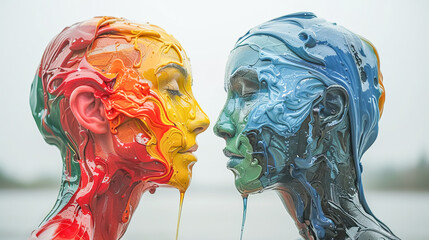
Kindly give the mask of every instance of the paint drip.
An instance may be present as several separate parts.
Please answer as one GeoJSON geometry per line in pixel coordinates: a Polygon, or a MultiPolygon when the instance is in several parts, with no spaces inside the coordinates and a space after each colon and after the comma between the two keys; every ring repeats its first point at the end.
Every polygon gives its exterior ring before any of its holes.
{"type": "Polygon", "coordinates": [[[245,223],[246,219],[247,207],[247,203],[248,195],[243,195],[243,208],[242,223],[241,227],[240,240],[242,240],[243,236],[245,223]]]}
{"type": "Polygon", "coordinates": [[[184,197],[185,192],[184,194],[184,192],[180,192],[180,198],[179,209],[177,222],[176,233],[176,240],[178,240],[179,230],[181,218],[182,209],[184,197]]]}
{"type": "Polygon", "coordinates": [[[32,235],[31,239],[54,239],[57,235],[64,239],[77,239],[90,240],[95,239],[116,240],[123,235],[143,193],[147,190],[152,192],[155,186],[168,186],[177,188],[181,193],[179,220],[184,193],[188,187],[192,176],[192,165],[197,161],[193,153],[197,148],[195,136],[207,129],[209,121],[192,95],[192,78],[189,59],[180,44],[174,37],[155,25],[133,23],[121,18],[107,17],[96,17],[66,28],[50,42],[45,51],[31,88],[30,103],[32,114],[41,133],[47,143],[55,145],[60,149],[63,160],[63,173],[60,193],[55,206],[32,235]],[[102,129],[95,126],[82,126],[73,109],[81,115],[86,111],[78,111],[84,106],[75,97],[79,91],[90,97],[102,111],[95,113],[107,117],[102,129]],[[101,134],[103,138],[94,138],[93,134],[101,134]]]}

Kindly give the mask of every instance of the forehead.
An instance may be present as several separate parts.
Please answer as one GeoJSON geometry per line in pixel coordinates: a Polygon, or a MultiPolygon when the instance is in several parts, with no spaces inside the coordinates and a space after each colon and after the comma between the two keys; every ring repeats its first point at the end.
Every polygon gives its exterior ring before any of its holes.
{"type": "Polygon", "coordinates": [[[177,69],[181,70],[185,69],[188,73],[189,61],[180,46],[174,42],[168,43],[155,38],[145,37],[139,37],[136,41],[127,39],[126,37],[101,37],[95,40],[91,48],[87,53],[87,59],[90,64],[104,72],[108,72],[113,61],[117,59],[122,60],[126,68],[136,70],[138,73],[140,78],[156,83],[156,73],[161,69],[170,66],[177,66],[177,69]]]}
{"type": "Polygon", "coordinates": [[[285,44],[276,38],[271,36],[265,35],[255,35],[241,41],[237,43],[233,50],[231,52],[228,60],[226,69],[225,74],[225,89],[229,88],[230,82],[236,75],[244,70],[249,71],[259,72],[260,69],[274,63],[270,62],[272,61],[266,60],[262,57],[261,52],[269,52],[275,55],[295,55],[291,50],[287,48],[285,44]]]}

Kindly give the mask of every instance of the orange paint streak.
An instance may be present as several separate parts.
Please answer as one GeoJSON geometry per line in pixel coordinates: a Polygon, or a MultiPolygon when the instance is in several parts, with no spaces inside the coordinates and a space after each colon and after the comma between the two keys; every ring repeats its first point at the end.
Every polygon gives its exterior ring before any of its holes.
{"type": "Polygon", "coordinates": [[[160,28],[149,24],[140,25],[121,19],[109,17],[97,17],[65,29],[50,43],[43,56],[38,75],[42,82],[43,92],[44,117],[52,110],[52,116],[60,115],[58,124],[49,125],[42,119],[42,127],[53,139],[62,144],[60,149],[64,152],[65,180],[70,186],[71,178],[75,186],[78,180],[80,186],[73,188],[73,197],[61,195],[56,206],[65,206],[52,211],[52,215],[32,235],[32,239],[118,239],[125,231],[132,214],[144,191],[157,187],[154,182],[179,188],[182,197],[189,184],[192,166],[196,159],[189,150],[195,143],[195,136],[207,128],[208,120],[192,96],[190,66],[189,61],[177,40],[160,28]],[[85,127],[81,126],[71,111],[71,98],[73,91],[81,86],[91,87],[94,91],[94,98],[103,104],[110,129],[107,133],[95,134],[85,127]],[[181,91],[180,95],[170,93],[171,90],[181,91]],[[159,76],[163,78],[160,89],[159,76]],[[192,129],[188,126],[190,122],[194,123],[192,129]],[[199,118],[195,125],[197,110],[199,118]],[[172,86],[178,89],[166,88],[172,86]],[[68,201],[65,205],[62,201],[68,201]]]}
{"type": "Polygon", "coordinates": [[[380,90],[380,95],[378,104],[379,110],[379,117],[381,118],[384,109],[385,97],[385,88],[383,82],[383,76],[380,69],[380,60],[378,52],[375,47],[371,42],[366,39],[362,37],[360,37],[361,39],[369,45],[370,45],[374,52],[376,56],[377,60],[378,81],[378,82],[380,90]]]}

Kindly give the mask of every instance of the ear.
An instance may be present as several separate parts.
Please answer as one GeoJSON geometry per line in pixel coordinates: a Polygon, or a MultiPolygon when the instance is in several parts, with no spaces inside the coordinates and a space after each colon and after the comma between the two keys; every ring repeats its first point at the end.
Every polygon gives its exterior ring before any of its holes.
{"type": "Polygon", "coordinates": [[[92,132],[96,134],[103,134],[108,132],[109,126],[108,121],[105,115],[105,111],[104,106],[100,99],[94,96],[95,91],[92,87],[88,86],[80,86],[75,89],[70,96],[70,108],[78,122],[84,127],[92,132]]]}
{"type": "Polygon", "coordinates": [[[349,97],[347,92],[345,88],[341,86],[337,85],[333,85],[326,88],[323,94],[322,99],[320,104],[319,115],[320,125],[325,128],[329,129],[339,124],[343,120],[346,115],[348,111],[349,105],[349,97]]]}

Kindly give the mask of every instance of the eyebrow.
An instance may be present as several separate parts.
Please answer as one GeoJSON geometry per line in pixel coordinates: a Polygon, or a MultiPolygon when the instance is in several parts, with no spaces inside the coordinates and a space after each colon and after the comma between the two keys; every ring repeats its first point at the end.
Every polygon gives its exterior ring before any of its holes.
{"type": "Polygon", "coordinates": [[[175,63],[170,63],[162,67],[157,71],[159,71],[169,68],[174,68],[180,71],[185,77],[185,79],[188,75],[188,73],[186,69],[179,65],[175,63]]]}

